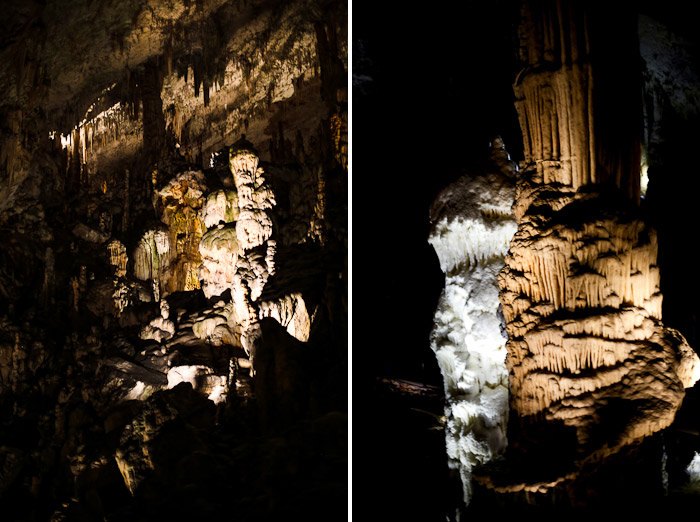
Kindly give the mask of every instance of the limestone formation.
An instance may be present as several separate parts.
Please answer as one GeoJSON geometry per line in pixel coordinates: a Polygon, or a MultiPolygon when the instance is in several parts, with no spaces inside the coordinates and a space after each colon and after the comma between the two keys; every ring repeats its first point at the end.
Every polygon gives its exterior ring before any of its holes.
{"type": "Polygon", "coordinates": [[[207,195],[202,210],[202,219],[208,230],[220,224],[234,223],[237,219],[239,214],[238,200],[237,193],[231,190],[218,190],[207,195]]]}
{"type": "Polygon", "coordinates": [[[635,61],[639,55],[636,22],[632,13],[621,9],[607,9],[601,4],[584,5],[564,0],[547,0],[543,2],[524,0],[522,6],[519,33],[519,59],[521,68],[514,81],[515,103],[523,133],[525,161],[530,166],[536,179],[543,184],[560,183],[576,190],[591,183],[615,185],[635,202],[639,199],[640,132],[641,124],[640,99],[632,93],[641,92],[641,76],[635,61]]]}
{"type": "Polygon", "coordinates": [[[213,227],[203,235],[199,248],[202,260],[199,276],[204,294],[207,298],[218,296],[227,290],[232,288],[236,270],[236,265],[239,251],[235,225],[221,225],[213,227]]]}
{"type": "Polygon", "coordinates": [[[208,399],[218,404],[225,400],[228,388],[227,383],[227,375],[216,375],[210,367],[202,365],[185,365],[171,367],[167,374],[168,384],[168,389],[173,388],[182,382],[188,383],[197,391],[206,395],[208,399]]]}
{"type": "Polygon", "coordinates": [[[157,192],[159,200],[156,204],[162,206],[161,221],[168,226],[169,234],[170,253],[169,274],[161,283],[162,289],[169,293],[180,290],[191,290],[199,288],[199,267],[201,260],[199,249],[199,244],[205,229],[200,212],[204,202],[204,195],[207,189],[203,172],[191,170],[180,173],[157,192]]]}
{"type": "Polygon", "coordinates": [[[240,346],[241,325],[237,323],[234,311],[234,304],[230,302],[218,301],[213,308],[205,310],[195,318],[192,327],[192,331],[195,337],[201,339],[214,346],[228,345],[231,346],[240,346]]]}
{"type": "Polygon", "coordinates": [[[148,325],[144,327],[140,334],[140,339],[152,339],[159,343],[171,338],[175,332],[175,324],[170,318],[170,308],[166,299],[162,299],[160,302],[160,316],[151,321],[148,325]]]}
{"type": "Polygon", "coordinates": [[[269,276],[274,273],[274,259],[276,248],[276,241],[271,238],[273,234],[271,215],[270,211],[276,203],[272,189],[266,181],[264,171],[259,165],[259,159],[251,144],[242,137],[230,150],[230,166],[238,196],[239,215],[236,224],[236,232],[239,248],[239,252],[232,294],[236,317],[242,328],[241,343],[248,353],[252,352],[255,339],[258,335],[258,314],[256,301],[260,296],[269,276]]]}
{"type": "Polygon", "coordinates": [[[345,370],[347,363],[347,158],[347,6],[342,1],[130,0],[119,2],[4,1],[0,26],[0,330],[0,498],[2,520],[136,520],[275,519],[302,514],[312,519],[343,516],[347,489],[345,370]],[[250,341],[258,321],[280,327],[261,351],[269,380],[257,383],[241,339],[244,329],[250,341]],[[228,150],[244,132],[260,151],[231,173],[228,150]],[[267,412],[273,412],[275,432],[268,431],[267,412]]]}
{"type": "MultiPolygon", "coordinates": [[[[499,310],[497,276],[502,267],[509,242],[516,229],[511,211],[514,195],[514,181],[494,165],[489,172],[465,176],[446,188],[436,199],[431,210],[432,229],[429,240],[437,254],[446,277],[445,286],[435,313],[431,344],[443,376],[447,403],[445,409],[447,451],[450,467],[459,470],[463,486],[465,503],[469,503],[472,493],[471,483],[472,467],[489,461],[505,450],[508,413],[508,377],[505,360],[506,354],[502,320],[499,310]]],[[[503,166],[508,175],[513,167],[499,139],[494,141],[494,149],[505,155],[503,166]]]]}
{"type": "Polygon", "coordinates": [[[312,320],[302,295],[298,293],[285,295],[279,299],[272,301],[262,301],[260,304],[260,320],[264,317],[271,317],[277,320],[281,325],[285,327],[290,335],[300,341],[304,342],[308,341],[310,333],[312,320]]]}
{"type": "Polygon", "coordinates": [[[159,229],[146,231],[140,240],[134,252],[134,273],[135,277],[143,281],[150,281],[153,286],[156,301],[160,300],[161,290],[161,282],[167,275],[170,262],[170,242],[168,230],[159,229]]]}
{"type": "MultiPolygon", "coordinates": [[[[697,357],[677,331],[665,328],[661,322],[661,296],[659,288],[659,271],[656,265],[657,243],[655,232],[639,218],[634,209],[620,204],[611,208],[600,205],[605,201],[600,193],[567,193],[549,185],[540,185],[522,217],[500,278],[503,313],[507,324],[512,406],[524,423],[543,417],[549,422],[558,421],[575,431],[579,451],[586,456],[599,453],[603,456],[668,426],[672,421],[684,395],[683,388],[692,386],[700,376],[697,357]],[[613,400],[628,403],[630,420],[601,440],[596,428],[606,416],[606,405],[613,400]],[[555,206],[550,204],[551,194],[557,194],[555,206]]],[[[533,187],[524,182],[521,197],[533,187]]]]}
{"type": "MultiPolygon", "coordinates": [[[[508,363],[516,452],[510,456],[512,466],[518,468],[517,450],[528,459],[539,459],[543,469],[557,470],[515,474],[510,478],[484,479],[485,483],[499,491],[547,492],[552,488],[577,479],[579,471],[671,425],[684,397],[684,388],[692,386],[700,377],[700,361],[680,333],[663,325],[657,234],[643,219],[636,205],[639,200],[639,138],[632,118],[623,120],[635,107],[633,98],[608,81],[594,90],[590,86],[609,77],[609,61],[639,51],[609,40],[608,34],[589,31],[616,21],[623,32],[631,29],[627,20],[615,11],[610,20],[598,8],[573,2],[525,3],[520,29],[523,69],[516,80],[515,91],[525,145],[525,167],[519,178],[514,209],[518,225],[499,279],[500,295],[508,338],[508,363]],[[557,443],[547,445],[544,433],[557,443]]],[[[638,86],[638,75],[624,80],[638,86]]]]}
{"type": "Polygon", "coordinates": [[[127,266],[128,258],[126,248],[123,243],[115,239],[107,243],[107,247],[109,255],[109,264],[113,267],[115,277],[124,277],[127,273],[127,266]]]}
{"type": "Polygon", "coordinates": [[[220,190],[207,195],[202,211],[203,221],[208,230],[203,236],[199,246],[202,262],[199,275],[203,292],[208,299],[219,295],[232,288],[239,252],[236,222],[240,212],[238,205],[238,197],[236,192],[231,190],[220,190]]]}

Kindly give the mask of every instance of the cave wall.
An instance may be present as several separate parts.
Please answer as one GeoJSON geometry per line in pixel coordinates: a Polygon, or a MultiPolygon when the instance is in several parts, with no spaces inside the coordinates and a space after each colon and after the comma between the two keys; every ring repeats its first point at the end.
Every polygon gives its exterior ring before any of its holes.
{"type": "Polygon", "coordinates": [[[342,1],[176,1],[166,2],[9,2],[0,40],[0,85],[7,94],[0,103],[0,370],[0,406],[7,421],[0,430],[3,469],[0,496],[11,517],[161,517],[169,509],[178,514],[176,497],[192,499],[191,516],[201,516],[196,499],[207,498],[212,514],[237,505],[246,513],[296,510],[322,479],[329,494],[317,508],[344,509],[347,340],[347,196],[348,192],[347,91],[347,7],[342,1]],[[307,438],[326,445],[333,462],[308,457],[307,438]],[[283,469],[297,479],[290,494],[269,482],[283,469]],[[290,450],[275,454],[268,441],[282,430],[301,435],[275,440],[290,450]],[[250,501],[267,484],[269,498],[284,498],[280,504],[250,501]],[[234,143],[245,144],[247,161],[236,168],[234,143]],[[220,489],[220,476],[236,477],[220,489]],[[245,482],[245,469],[260,478],[245,482]],[[186,470],[202,470],[195,481],[186,470]]]}

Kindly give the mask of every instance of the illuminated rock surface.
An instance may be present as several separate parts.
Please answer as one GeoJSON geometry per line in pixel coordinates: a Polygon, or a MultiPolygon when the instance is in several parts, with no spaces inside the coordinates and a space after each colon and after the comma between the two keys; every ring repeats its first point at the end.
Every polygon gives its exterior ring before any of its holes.
{"type": "Polygon", "coordinates": [[[7,93],[0,102],[0,329],[0,502],[4,520],[174,520],[236,517],[269,519],[309,512],[345,515],[347,412],[347,8],[343,2],[202,1],[42,2],[4,2],[0,33],[0,87],[7,93]],[[253,378],[254,331],[261,318],[280,325],[262,349],[293,353],[305,368],[279,363],[280,370],[253,378]],[[232,173],[229,150],[245,134],[258,151],[254,159],[232,173]],[[288,414],[268,423],[282,402],[288,414]],[[274,390],[258,402],[257,390],[274,390]]]}
{"type": "MultiPolygon", "coordinates": [[[[605,13],[564,2],[556,12],[526,2],[520,27],[522,64],[547,63],[549,67],[524,70],[515,85],[516,103],[525,141],[525,167],[519,178],[514,208],[518,226],[499,278],[507,338],[514,450],[505,459],[515,469],[526,468],[525,462],[540,461],[540,469],[513,471],[509,477],[498,473],[480,479],[498,492],[526,492],[544,494],[557,487],[568,488],[574,498],[585,493],[576,490],[576,481],[586,476],[595,465],[671,425],[684,399],[684,388],[692,387],[700,376],[700,360],[678,331],[663,326],[657,236],[639,212],[639,139],[634,126],[634,108],[621,85],[604,84],[605,88],[587,89],[591,82],[604,81],[610,70],[608,61],[627,54],[634,56],[635,29],[625,15],[605,13]],[[606,40],[606,33],[595,33],[599,40],[585,41],[565,27],[613,23],[630,31],[629,39],[606,48],[606,55],[594,53],[606,40]],[[614,115],[600,110],[616,103],[614,115]]],[[[639,78],[632,73],[624,80],[639,85],[639,78]]]]}
{"type": "MultiPolygon", "coordinates": [[[[431,210],[432,229],[429,240],[438,255],[442,269],[445,273],[445,287],[435,313],[431,344],[443,376],[447,404],[445,414],[447,418],[446,441],[450,466],[459,470],[463,485],[465,502],[469,503],[471,495],[471,474],[473,466],[486,463],[503,452],[507,442],[506,433],[508,414],[508,378],[503,323],[499,308],[497,276],[503,267],[503,260],[516,227],[511,208],[515,193],[514,180],[494,165],[490,172],[463,177],[445,189],[436,199],[431,210]]],[[[493,148],[506,157],[506,167],[514,168],[507,161],[508,157],[499,138],[493,148]]]]}

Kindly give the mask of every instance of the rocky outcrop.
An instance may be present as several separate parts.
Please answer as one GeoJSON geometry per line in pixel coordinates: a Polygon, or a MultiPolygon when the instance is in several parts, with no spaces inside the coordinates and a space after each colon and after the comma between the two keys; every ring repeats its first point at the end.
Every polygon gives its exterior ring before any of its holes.
{"type": "Polygon", "coordinates": [[[194,451],[198,441],[195,429],[213,424],[213,404],[192,391],[192,385],[184,381],[171,390],[160,392],[152,397],[145,403],[142,411],[124,428],[116,451],[115,458],[127,488],[133,494],[142,482],[150,477],[157,468],[161,474],[171,468],[183,450],[194,451]],[[179,436],[174,436],[173,431],[180,432],[179,436]]]}

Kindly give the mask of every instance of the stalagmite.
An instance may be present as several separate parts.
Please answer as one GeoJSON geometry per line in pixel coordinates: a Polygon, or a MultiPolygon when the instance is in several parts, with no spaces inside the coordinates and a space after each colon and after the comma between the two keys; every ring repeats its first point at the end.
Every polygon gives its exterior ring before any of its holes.
{"type": "Polygon", "coordinates": [[[276,203],[274,195],[265,178],[265,173],[259,165],[259,159],[252,145],[243,137],[230,148],[230,166],[238,196],[239,215],[236,224],[236,233],[239,249],[232,294],[236,317],[242,328],[241,343],[246,350],[253,358],[254,344],[258,334],[258,322],[257,301],[269,276],[274,273],[274,256],[276,249],[276,242],[271,237],[273,233],[270,211],[276,203]]]}
{"type": "Polygon", "coordinates": [[[238,245],[235,226],[221,226],[210,229],[202,238],[199,248],[202,260],[199,276],[204,294],[207,298],[220,295],[232,287],[236,270],[236,265],[238,254],[238,245]]]}
{"type": "Polygon", "coordinates": [[[200,241],[199,249],[202,260],[199,276],[204,295],[209,298],[221,295],[228,289],[232,289],[239,252],[239,245],[237,233],[236,221],[239,216],[238,197],[236,192],[231,190],[219,190],[206,196],[202,210],[202,221],[208,229],[200,241]]]}
{"type": "Polygon", "coordinates": [[[145,231],[134,252],[134,271],[137,278],[152,281],[157,298],[178,291],[194,290],[200,288],[199,275],[201,260],[199,244],[206,229],[200,213],[205,200],[206,186],[204,176],[201,171],[186,171],[180,173],[156,193],[155,199],[156,205],[160,210],[160,217],[166,228],[145,231]]]}
{"type": "MultiPolygon", "coordinates": [[[[508,377],[505,360],[505,338],[499,310],[497,279],[510,240],[516,229],[511,210],[514,194],[514,182],[508,175],[494,167],[486,174],[465,176],[444,190],[434,202],[431,211],[432,228],[429,241],[438,255],[441,267],[446,276],[444,289],[435,314],[431,343],[443,376],[447,403],[444,411],[447,419],[446,442],[450,467],[458,470],[463,484],[464,500],[469,503],[472,493],[471,480],[472,468],[501,454],[506,446],[506,430],[508,414],[508,377]]],[[[513,168],[498,138],[491,146],[506,156],[505,166],[513,168]]]]}
{"type": "MultiPolygon", "coordinates": [[[[500,295],[508,336],[507,348],[514,436],[522,456],[552,465],[561,471],[549,476],[531,469],[529,478],[481,476],[483,483],[499,491],[526,491],[539,494],[576,479],[580,470],[670,425],[684,397],[684,387],[691,387],[700,376],[700,361],[680,333],[663,325],[656,233],[642,218],[635,204],[639,201],[639,170],[638,101],[628,93],[638,92],[639,74],[622,75],[624,88],[608,82],[611,64],[635,63],[635,25],[622,14],[598,11],[598,7],[563,1],[538,3],[526,1],[520,26],[522,67],[514,87],[525,146],[525,167],[519,178],[514,208],[518,225],[499,279],[500,295]],[[625,33],[625,38],[596,30],[606,26],[625,33]],[[557,442],[556,446],[541,443],[541,433],[550,434],[557,442]]],[[[511,455],[511,465],[517,468],[520,457],[511,455]]]]}
{"type": "Polygon", "coordinates": [[[151,321],[148,325],[143,328],[140,334],[140,338],[145,340],[150,339],[154,340],[159,343],[169,339],[175,334],[175,324],[170,318],[170,308],[167,300],[163,299],[160,302],[160,316],[151,321]]]}
{"type": "Polygon", "coordinates": [[[169,234],[164,230],[149,230],[143,235],[134,252],[134,275],[139,279],[145,281],[149,280],[160,281],[161,275],[165,273],[170,261],[170,245],[169,234]]]}

